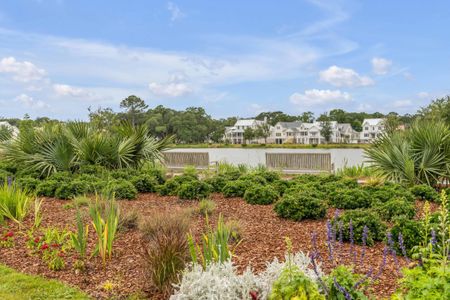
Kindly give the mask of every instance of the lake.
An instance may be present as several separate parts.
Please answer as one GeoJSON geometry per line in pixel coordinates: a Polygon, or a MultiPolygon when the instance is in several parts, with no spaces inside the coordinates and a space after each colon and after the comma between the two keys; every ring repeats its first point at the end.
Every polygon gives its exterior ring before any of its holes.
{"type": "Polygon", "coordinates": [[[260,164],[265,165],[265,153],[331,153],[331,162],[334,166],[334,171],[345,166],[350,166],[361,165],[364,161],[363,149],[301,149],[273,148],[259,148],[255,149],[235,148],[177,148],[175,149],[168,150],[168,152],[202,152],[209,153],[209,159],[211,163],[216,162],[226,162],[234,165],[243,164],[254,167],[260,164]]]}

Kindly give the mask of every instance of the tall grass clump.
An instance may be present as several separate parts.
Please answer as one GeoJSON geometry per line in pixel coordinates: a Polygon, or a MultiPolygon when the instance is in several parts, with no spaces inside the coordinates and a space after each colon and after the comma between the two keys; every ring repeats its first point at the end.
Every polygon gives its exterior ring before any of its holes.
{"type": "Polygon", "coordinates": [[[30,209],[30,205],[32,201],[32,197],[26,190],[22,190],[15,185],[14,183],[10,184],[6,181],[0,187],[0,222],[3,222],[5,218],[14,221],[20,225],[23,220],[26,216],[30,209]]]}
{"type": "Polygon", "coordinates": [[[96,201],[89,207],[89,214],[91,218],[93,227],[97,236],[97,244],[93,254],[94,255],[100,254],[104,267],[106,264],[106,260],[111,258],[113,250],[113,245],[118,227],[119,213],[119,208],[114,198],[107,199],[103,199],[97,196],[96,201]]]}
{"type": "Polygon", "coordinates": [[[189,215],[185,212],[177,213],[158,213],[140,223],[139,228],[143,238],[142,244],[145,275],[154,287],[167,296],[172,290],[172,285],[178,282],[178,274],[184,269],[189,258],[188,245],[186,238],[189,227],[189,215]]]}

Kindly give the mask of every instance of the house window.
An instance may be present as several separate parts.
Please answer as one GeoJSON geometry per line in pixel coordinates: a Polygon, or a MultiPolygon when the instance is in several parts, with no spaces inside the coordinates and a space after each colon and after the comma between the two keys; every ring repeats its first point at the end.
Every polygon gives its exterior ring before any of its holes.
{"type": "Polygon", "coordinates": [[[277,126],[277,129],[280,129],[280,126],[277,126]]]}
{"type": "Polygon", "coordinates": [[[369,127],[365,127],[366,132],[368,129],[369,131],[369,127]]]}
{"type": "Polygon", "coordinates": [[[370,135],[366,133],[365,132],[364,137],[368,137],[370,135]]]}
{"type": "Polygon", "coordinates": [[[281,136],[281,133],[276,133],[276,136],[279,137],[281,136]]]}

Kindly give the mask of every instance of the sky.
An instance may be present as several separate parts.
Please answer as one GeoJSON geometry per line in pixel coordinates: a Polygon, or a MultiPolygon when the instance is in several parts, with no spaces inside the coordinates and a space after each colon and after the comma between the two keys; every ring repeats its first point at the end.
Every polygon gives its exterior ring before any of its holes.
{"type": "Polygon", "coordinates": [[[253,116],[260,112],[280,110],[293,115],[312,110],[317,115],[334,108],[352,111],[413,113],[433,99],[450,93],[450,33],[448,22],[450,1],[397,0],[361,1],[339,0],[286,0],[282,1],[256,0],[237,1],[177,0],[172,1],[146,0],[121,1],[117,0],[1,0],[0,5],[0,117],[22,117],[26,112],[32,117],[46,116],[61,119],[87,119],[88,108],[110,107],[119,112],[121,99],[133,94],[139,96],[151,107],[162,105],[176,109],[202,105],[212,117],[253,116]]]}

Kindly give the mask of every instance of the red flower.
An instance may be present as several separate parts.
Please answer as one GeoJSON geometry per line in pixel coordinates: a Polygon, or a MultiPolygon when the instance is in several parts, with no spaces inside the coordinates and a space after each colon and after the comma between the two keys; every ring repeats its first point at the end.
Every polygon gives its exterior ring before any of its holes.
{"type": "Polygon", "coordinates": [[[41,250],[45,250],[49,248],[49,246],[48,245],[44,243],[41,247],[41,250]]]}
{"type": "Polygon", "coordinates": [[[250,291],[249,293],[252,299],[253,300],[258,300],[258,295],[256,291],[250,291]]]}
{"type": "Polygon", "coordinates": [[[11,231],[7,233],[6,232],[5,237],[13,237],[14,235],[15,234],[11,231]]]}
{"type": "Polygon", "coordinates": [[[59,244],[55,243],[54,242],[51,246],[54,248],[58,248],[59,246],[59,244]]]}
{"type": "Polygon", "coordinates": [[[59,252],[58,255],[60,257],[64,257],[64,253],[63,252],[59,252]]]}
{"type": "Polygon", "coordinates": [[[34,243],[37,243],[35,244],[39,243],[40,239],[41,238],[37,237],[34,239],[34,243]]]}

